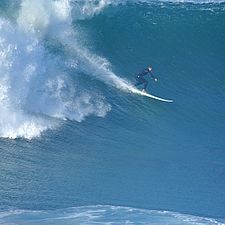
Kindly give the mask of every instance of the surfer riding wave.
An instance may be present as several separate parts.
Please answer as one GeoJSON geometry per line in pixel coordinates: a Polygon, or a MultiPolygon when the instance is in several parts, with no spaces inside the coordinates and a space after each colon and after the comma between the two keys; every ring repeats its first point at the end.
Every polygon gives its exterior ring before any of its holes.
{"type": "Polygon", "coordinates": [[[135,86],[140,86],[138,85],[144,84],[144,86],[142,90],[143,92],[147,92],[146,91],[148,85],[148,81],[143,77],[146,76],[148,73],[152,79],[156,82],[157,82],[157,78],[153,75],[152,71],[152,67],[150,66],[149,66],[141,72],[136,75],[135,77],[136,81],[135,86]]]}

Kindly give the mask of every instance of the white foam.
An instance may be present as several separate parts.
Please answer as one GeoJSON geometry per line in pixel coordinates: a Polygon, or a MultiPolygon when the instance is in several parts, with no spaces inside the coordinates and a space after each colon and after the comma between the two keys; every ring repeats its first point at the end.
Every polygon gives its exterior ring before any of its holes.
{"type": "Polygon", "coordinates": [[[77,84],[73,82],[65,71],[66,67],[66,63],[62,65],[60,57],[49,54],[44,45],[44,37],[53,38],[58,41],[63,40],[64,36],[71,38],[70,33],[73,33],[71,22],[69,1],[65,0],[55,1],[33,1],[23,0],[17,21],[17,25],[5,19],[0,18],[0,103],[0,137],[16,138],[19,137],[31,138],[39,136],[45,130],[54,128],[61,124],[54,118],[65,119],[72,119],[80,122],[88,116],[93,115],[104,117],[111,108],[102,95],[93,91],[83,90],[77,84]]]}
{"type": "Polygon", "coordinates": [[[49,32],[49,29],[53,28],[57,30],[60,30],[56,27],[58,26],[61,28],[60,29],[64,27],[66,23],[70,24],[70,7],[69,0],[60,0],[56,1],[44,0],[35,1],[37,0],[23,0],[21,4],[21,8],[17,21],[20,28],[27,32],[32,32],[44,34],[45,32],[49,32]],[[60,26],[61,23],[62,26],[60,26]]]}
{"type": "Polygon", "coordinates": [[[73,11],[76,15],[76,19],[83,19],[94,15],[99,13],[100,12],[106,7],[110,4],[111,4],[111,1],[109,0],[105,0],[93,1],[88,0],[84,1],[78,1],[74,2],[75,6],[73,11]]]}
{"type": "Polygon", "coordinates": [[[190,224],[207,225],[224,225],[224,221],[211,218],[200,217],[192,215],[178,213],[176,212],[164,211],[141,209],[121,206],[99,205],[93,206],[88,206],[68,208],[64,209],[41,211],[18,210],[0,213],[0,221],[4,223],[13,222],[20,223],[20,222],[32,224],[47,224],[45,223],[52,224],[115,224],[146,224],[146,222],[149,224],[181,224],[186,225],[190,224]]]}

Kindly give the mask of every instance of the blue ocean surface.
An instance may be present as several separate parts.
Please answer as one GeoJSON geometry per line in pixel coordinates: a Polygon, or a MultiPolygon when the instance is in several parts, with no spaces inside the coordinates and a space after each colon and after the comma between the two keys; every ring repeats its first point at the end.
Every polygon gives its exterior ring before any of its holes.
{"type": "Polygon", "coordinates": [[[130,0],[0,0],[0,7],[0,224],[8,225],[43,224],[207,224],[225,224],[225,45],[225,2],[221,0],[166,1],[130,0]],[[167,99],[173,99],[173,103],[162,102],[137,94],[134,76],[148,65],[152,66],[154,75],[159,79],[155,82],[149,78],[148,93],[167,99]]]}

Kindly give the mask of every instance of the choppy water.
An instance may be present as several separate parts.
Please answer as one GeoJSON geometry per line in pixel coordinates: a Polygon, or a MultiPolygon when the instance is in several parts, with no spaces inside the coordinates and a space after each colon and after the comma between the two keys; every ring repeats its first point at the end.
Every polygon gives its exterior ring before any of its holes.
{"type": "Polygon", "coordinates": [[[225,3],[221,1],[107,1],[32,0],[14,1],[0,1],[0,170],[0,223],[7,224],[179,224],[223,224],[225,216],[225,143],[224,139],[225,129],[225,78],[224,74],[225,68],[225,3]],[[155,95],[175,100],[171,105],[134,94],[134,75],[149,64],[153,67],[154,72],[158,79],[157,83],[151,81],[147,91],[155,95]]]}

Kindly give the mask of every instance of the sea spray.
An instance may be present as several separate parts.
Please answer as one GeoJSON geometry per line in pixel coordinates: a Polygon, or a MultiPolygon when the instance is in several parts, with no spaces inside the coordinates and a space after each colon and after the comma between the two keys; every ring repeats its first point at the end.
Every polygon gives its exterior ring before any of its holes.
{"type": "Polygon", "coordinates": [[[86,89],[79,84],[72,82],[70,77],[66,70],[70,65],[71,58],[69,58],[65,64],[61,63],[62,59],[60,55],[51,54],[46,47],[45,43],[47,39],[63,40],[63,37],[75,38],[71,25],[70,8],[69,1],[25,1],[21,1],[21,6],[16,24],[8,20],[1,18],[0,25],[0,53],[1,62],[0,67],[1,77],[0,81],[1,101],[1,111],[0,136],[12,138],[21,137],[30,138],[38,136],[46,129],[57,127],[60,123],[55,119],[72,119],[78,121],[84,120],[86,116],[93,114],[97,116],[104,117],[110,109],[110,106],[102,95],[86,89]]]}

